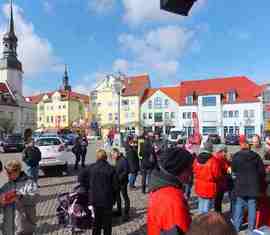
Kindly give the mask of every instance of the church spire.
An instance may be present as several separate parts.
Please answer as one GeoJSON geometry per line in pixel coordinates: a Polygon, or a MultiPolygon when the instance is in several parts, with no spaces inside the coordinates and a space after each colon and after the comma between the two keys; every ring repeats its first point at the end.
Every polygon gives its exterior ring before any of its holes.
{"type": "Polygon", "coordinates": [[[71,86],[69,84],[69,78],[67,68],[67,64],[65,64],[65,69],[63,79],[63,89],[66,91],[71,91],[71,86]]]}
{"type": "MultiPolygon", "coordinates": [[[[17,69],[18,70],[22,71],[22,66],[20,62],[17,58],[17,45],[18,39],[15,33],[14,21],[13,12],[13,2],[14,1],[10,0],[10,16],[9,23],[8,32],[4,34],[3,39],[3,43],[4,47],[3,52],[3,59],[5,59],[5,63],[7,68],[17,69]]],[[[4,67],[2,66],[0,66],[0,67],[4,67]]]]}

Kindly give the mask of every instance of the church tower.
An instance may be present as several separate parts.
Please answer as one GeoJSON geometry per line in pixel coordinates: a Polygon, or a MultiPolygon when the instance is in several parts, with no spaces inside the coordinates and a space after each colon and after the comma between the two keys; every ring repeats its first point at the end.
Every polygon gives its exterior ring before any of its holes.
{"type": "Polygon", "coordinates": [[[0,61],[0,82],[6,83],[16,97],[16,95],[22,96],[23,95],[22,86],[22,77],[23,73],[22,66],[21,62],[18,60],[17,55],[17,51],[18,39],[15,33],[13,13],[13,7],[12,0],[10,2],[10,17],[9,21],[8,32],[4,34],[3,39],[3,50],[2,55],[0,61]]]}
{"type": "Polygon", "coordinates": [[[69,84],[69,79],[67,69],[67,65],[65,65],[65,69],[63,79],[62,89],[65,91],[71,91],[71,86],[69,84]]]}

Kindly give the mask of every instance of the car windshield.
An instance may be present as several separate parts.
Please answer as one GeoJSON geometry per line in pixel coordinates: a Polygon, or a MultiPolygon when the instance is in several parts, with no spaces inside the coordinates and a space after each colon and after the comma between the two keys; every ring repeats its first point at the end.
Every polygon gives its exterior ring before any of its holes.
{"type": "Polygon", "coordinates": [[[36,144],[39,146],[47,146],[60,145],[61,143],[59,139],[53,138],[43,138],[38,140],[37,140],[36,144]]]}
{"type": "Polygon", "coordinates": [[[21,142],[22,140],[23,139],[19,136],[8,136],[6,140],[6,142],[11,143],[17,142],[21,142]]]}

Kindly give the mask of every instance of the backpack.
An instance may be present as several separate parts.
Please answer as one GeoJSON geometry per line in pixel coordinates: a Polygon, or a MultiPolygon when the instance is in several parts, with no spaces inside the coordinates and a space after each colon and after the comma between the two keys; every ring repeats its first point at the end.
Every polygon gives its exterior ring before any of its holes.
{"type": "Polygon", "coordinates": [[[32,147],[26,147],[23,152],[23,156],[22,159],[26,164],[27,165],[31,167],[35,167],[39,165],[39,161],[41,160],[41,154],[40,150],[36,147],[34,146],[30,146],[32,147]]]}

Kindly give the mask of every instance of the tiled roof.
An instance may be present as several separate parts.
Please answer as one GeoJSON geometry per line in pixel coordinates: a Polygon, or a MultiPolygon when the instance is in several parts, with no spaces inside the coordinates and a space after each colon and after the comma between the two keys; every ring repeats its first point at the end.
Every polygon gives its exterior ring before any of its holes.
{"type": "Polygon", "coordinates": [[[62,99],[73,100],[81,100],[85,103],[88,104],[89,102],[89,96],[75,92],[71,91],[58,90],[53,92],[44,93],[37,95],[33,96],[25,97],[30,102],[34,104],[35,104],[39,103],[42,99],[44,95],[48,95],[46,96],[50,97],[56,92],[60,92],[62,99]]]}
{"type": "Polygon", "coordinates": [[[150,88],[145,91],[144,95],[141,100],[141,104],[143,103],[155,93],[155,92],[159,90],[165,94],[179,104],[180,100],[180,86],[175,86],[177,87],[168,87],[154,88],[150,88]]]}
{"type": "Polygon", "coordinates": [[[8,93],[9,91],[5,83],[0,83],[0,93],[8,93]]]}
{"type": "MultiPolygon", "coordinates": [[[[229,91],[236,91],[236,103],[249,102],[258,102],[258,96],[260,96],[262,91],[262,86],[258,85],[246,77],[242,76],[243,77],[232,77],[220,78],[204,80],[184,81],[180,83],[180,104],[184,106],[185,102],[186,96],[193,95],[197,96],[199,95],[218,94],[222,94],[225,98],[229,91]]],[[[224,99],[223,103],[226,103],[226,99],[224,99]]]]}
{"type": "Polygon", "coordinates": [[[143,93],[146,88],[150,87],[150,80],[148,75],[137,75],[139,76],[134,76],[126,78],[124,81],[124,85],[125,87],[123,91],[122,96],[139,96],[143,93]]]}

